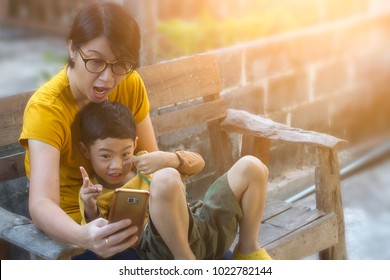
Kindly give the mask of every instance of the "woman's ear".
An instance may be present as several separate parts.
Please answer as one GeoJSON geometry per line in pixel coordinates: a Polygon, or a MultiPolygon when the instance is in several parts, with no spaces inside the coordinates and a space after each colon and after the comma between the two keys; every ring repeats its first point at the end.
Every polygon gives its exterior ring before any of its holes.
{"type": "Polygon", "coordinates": [[[80,142],[79,145],[80,150],[84,157],[89,160],[90,158],[89,150],[88,149],[83,142],[80,142]]]}
{"type": "Polygon", "coordinates": [[[72,40],[68,40],[67,43],[68,53],[71,60],[74,61],[74,60],[76,56],[76,49],[74,45],[72,40]]]}

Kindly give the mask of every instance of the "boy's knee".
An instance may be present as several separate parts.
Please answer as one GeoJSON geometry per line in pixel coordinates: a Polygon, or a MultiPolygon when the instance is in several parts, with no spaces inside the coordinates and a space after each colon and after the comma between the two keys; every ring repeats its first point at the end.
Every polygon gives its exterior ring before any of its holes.
{"type": "Polygon", "coordinates": [[[182,182],[180,174],[176,169],[172,168],[164,168],[154,173],[152,179],[150,189],[151,195],[153,196],[169,193],[167,194],[174,192],[177,188],[181,188],[182,186],[182,182]]]}
{"type": "Polygon", "coordinates": [[[248,155],[241,158],[238,163],[242,165],[242,169],[246,176],[250,177],[254,176],[258,176],[262,178],[268,178],[269,172],[267,166],[259,159],[253,156],[249,155],[248,155]]]}

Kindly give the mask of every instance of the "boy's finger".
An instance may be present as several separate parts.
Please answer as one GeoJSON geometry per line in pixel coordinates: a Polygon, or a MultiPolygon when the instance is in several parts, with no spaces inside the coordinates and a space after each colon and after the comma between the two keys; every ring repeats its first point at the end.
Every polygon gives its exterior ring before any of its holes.
{"type": "Polygon", "coordinates": [[[81,166],[80,167],[80,171],[82,175],[83,179],[83,187],[89,187],[91,183],[90,182],[88,174],[85,169],[81,166]]]}
{"type": "Polygon", "coordinates": [[[97,184],[95,185],[94,185],[96,189],[96,191],[100,193],[100,191],[101,193],[103,188],[102,185],[98,184],[97,184]]]}
{"type": "Polygon", "coordinates": [[[135,156],[132,157],[123,161],[124,166],[125,165],[134,164],[136,165],[139,161],[139,158],[135,156]]]}
{"type": "Polygon", "coordinates": [[[80,171],[82,175],[83,178],[89,178],[88,174],[82,165],[81,167],[80,165],[80,171]]]}

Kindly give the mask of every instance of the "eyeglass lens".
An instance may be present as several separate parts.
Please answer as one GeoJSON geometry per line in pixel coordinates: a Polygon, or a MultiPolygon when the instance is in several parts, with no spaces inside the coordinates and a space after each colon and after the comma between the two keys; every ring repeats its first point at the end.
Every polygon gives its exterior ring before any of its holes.
{"type": "Polygon", "coordinates": [[[105,70],[105,69],[109,64],[111,67],[112,71],[116,74],[122,75],[131,72],[132,68],[132,65],[128,62],[122,61],[118,61],[114,63],[107,63],[106,61],[98,59],[93,59],[91,60],[87,60],[85,65],[88,71],[95,73],[99,73],[105,70]]]}

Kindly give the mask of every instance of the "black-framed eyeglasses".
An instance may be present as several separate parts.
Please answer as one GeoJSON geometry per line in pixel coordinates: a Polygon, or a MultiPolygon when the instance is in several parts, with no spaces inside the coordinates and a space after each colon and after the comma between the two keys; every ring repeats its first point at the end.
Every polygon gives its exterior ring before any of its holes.
{"type": "Polygon", "coordinates": [[[101,73],[106,69],[108,65],[111,66],[111,69],[114,74],[119,75],[125,75],[130,73],[134,70],[133,67],[132,63],[127,61],[120,61],[120,60],[112,62],[108,62],[102,59],[98,58],[86,58],[85,55],[80,48],[77,48],[83,61],[84,61],[86,70],[90,72],[91,73],[97,74],[101,73]]]}

